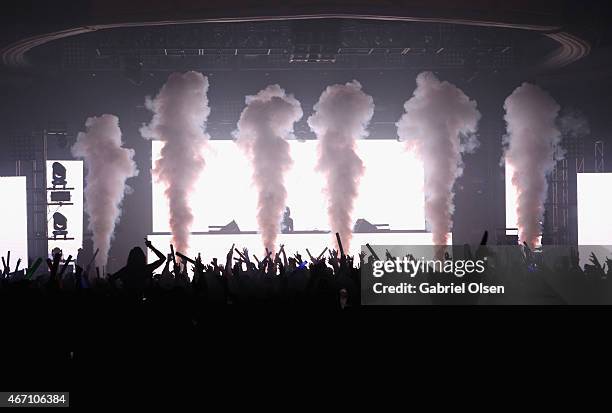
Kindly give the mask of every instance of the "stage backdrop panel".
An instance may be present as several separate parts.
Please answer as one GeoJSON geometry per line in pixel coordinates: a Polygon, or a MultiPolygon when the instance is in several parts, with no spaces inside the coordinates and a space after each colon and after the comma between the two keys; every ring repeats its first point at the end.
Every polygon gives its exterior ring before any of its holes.
{"type": "Polygon", "coordinates": [[[4,201],[2,204],[2,236],[0,236],[0,255],[6,258],[8,250],[11,252],[10,263],[11,270],[15,268],[16,261],[21,259],[20,269],[22,269],[28,266],[27,213],[26,177],[19,176],[17,177],[0,177],[0,192],[4,201]]]}
{"type": "MultiPolygon", "coordinates": [[[[425,230],[423,183],[423,165],[413,154],[405,150],[405,144],[394,140],[358,140],[357,151],[367,168],[361,181],[359,197],[356,201],[354,219],[364,218],[373,224],[388,224],[392,230],[425,230]]],[[[195,217],[191,232],[208,232],[210,226],[224,226],[234,219],[242,231],[254,231],[258,229],[256,220],[257,200],[256,190],[252,182],[252,168],[242,151],[233,140],[211,140],[203,152],[206,165],[191,198],[191,204],[195,217]]],[[[316,170],[317,156],[317,140],[302,141],[292,140],[289,145],[294,163],[286,178],[288,194],[287,204],[290,208],[295,231],[329,230],[326,202],[323,193],[325,178],[316,170]]],[[[169,232],[168,207],[164,192],[164,186],[153,178],[152,189],[153,232],[169,232]]],[[[152,163],[159,158],[162,142],[152,140],[152,163]]]]}
{"type": "MultiPolygon", "coordinates": [[[[186,255],[194,257],[201,252],[204,262],[210,262],[213,258],[217,258],[220,264],[225,264],[225,257],[233,243],[241,252],[244,247],[248,248],[250,255],[255,254],[261,259],[265,254],[260,234],[194,234],[190,240],[190,248],[186,255]]],[[[380,233],[354,233],[349,253],[357,258],[362,246],[368,243],[372,245],[433,245],[432,234],[424,232],[402,233],[378,232],[380,233]]],[[[315,256],[319,255],[325,247],[337,249],[336,240],[330,233],[316,233],[312,234],[289,233],[287,234],[279,234],[277,245],[283,244],[288,257],[299,251],[303,259],[308,260],[307,249],[315,256]]],[[[166,254],[170,254],[171,235],[153,234],[147,237],[157,249],[166,254]]],[[[148,262],[156,261],[156,255],[148,251],[148,262]]],[[[448,245],[452,245],[452,234],[448,233],[448,245]]]]}
{"type": "Polygon", "coordinates": [[[84,211],[83,198],[83,161],[49,160],[47,164],[47,196],[48,248],[49,255],[55,247],[62,249],[64,258],[70,255],[76,260],[78,250],[83,244],[83,215],[84,211]],[[54,164],[58,164],[62,167],[56,166],[54,171],[54,164]],[[65,222],[61,222],[65,218],[65,222]]]}
{"type": "MultiPolygon", "coordinates": [[[[612,173],[577,173],[577,208],[578,230],[578,245],[612,245],[612,215],[609,211],[612,200],[612,194],[608,189],[612,187],[612,173]]],[[[516,189],[511,182],[513,168],[507,162],[505,166],[506,222],[506,228],[517,228],[517,215],[516,210],[517,194],[516,189]]],[[[516,231],[508,231],[508,233],[516,233],[516,231]]]]}
{"type": "Polygon", "coordinates": [[[577,173],[577,208],[578,230],[578,243],[581,245],[612,245],[612,215],[611,211],[612,199],[612,173],[577,173]]]}

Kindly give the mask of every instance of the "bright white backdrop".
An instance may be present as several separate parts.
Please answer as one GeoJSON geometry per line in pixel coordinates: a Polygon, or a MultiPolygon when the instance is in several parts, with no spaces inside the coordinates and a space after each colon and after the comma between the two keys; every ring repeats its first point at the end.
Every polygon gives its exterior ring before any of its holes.
{"type": "Polygon", "coordinates": [[[577,207],[578,229],[578,241],[579,245],[612,245],[612,173],[579,173],[577,176],[577,207]]]}
{"type": "Polygon", "coordinates": [[[2,234],[0,237],[0,255],[6,257],[8,251],[11,251],[10,266],[13,270],[18,259],[21,259],[20,268],[25,268],[28,264],[27,221],[26,177],[19,176],[17,177],[0,177],[0,192],[5,200],[2,204],[2,234]]]}
{"type": "MultiPolygon", "coordinates": [[[[357,152],[365,164],[366,171],[361,181],[359,197],[356,201],[354,219],[363,218],[374,224],[389,224],[392,230],[425,230],[423,183],[423,165],[410,153],[405,151],[405,144],[392,140],[359,140],[357,152]]],[[[234,218],[242,231],[257,231],[256,214],[256,191],[252,183],[252,167],[240,149],[232,140],[211,140],[204,151],[206,165],[190,201],[195,215],[192,232],[207,232],[209,225],[226,225],[234,218]]],[[[288,193],[287,204],[290,208],[295,230],[329,230],[325,199],[323,193],[324,177],[316,171],[317,151],[317,140],[302,141],[291,140],[290,149],[294,164],[285,180],[288,193]]],[[[153,179],[153,232],[169,232],[168,209],[163,186],[153,179]]],[[[152,141],[152,161],[158,159],[162,143],[158,141],[152,141]]]]}

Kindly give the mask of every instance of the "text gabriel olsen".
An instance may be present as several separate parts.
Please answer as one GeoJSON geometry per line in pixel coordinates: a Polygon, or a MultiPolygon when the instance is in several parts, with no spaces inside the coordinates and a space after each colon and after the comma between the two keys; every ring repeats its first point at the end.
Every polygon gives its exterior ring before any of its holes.
{"type": "Polygon", "coordinates": [[[406,283],[401,283],[398,285],[384,285],[381,283],[375,283],[373,287],[374,294],[414,294],[418,293],[427,294],[463,294],[467,293],[478,294],[502,294],[506,291],[504,286],[490,286],[475,282],[473,283],[465,283],[445,285],[439,284],[422,283],[417,285],[406,283]]]}

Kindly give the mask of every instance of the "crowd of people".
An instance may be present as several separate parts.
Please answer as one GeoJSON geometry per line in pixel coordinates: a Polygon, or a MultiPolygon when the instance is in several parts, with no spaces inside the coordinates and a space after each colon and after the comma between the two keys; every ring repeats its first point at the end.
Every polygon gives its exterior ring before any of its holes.
{"type": "Polygon", "coordinates": [[[40,269],[42,259],[34,263],[30,268],[19,269],[19,262],[13,268],[5,263],[0,289],[3,295],[13,294],[67,296],[73,295],[99,297],[123,298],[137,302],[163,300],[163,296],[178,295],[202,305],[255,305],[260,304],[313,305],[339,309],[359,305],[360,267],[364,265],[364,253],[359,258],[359,264],[354,263],[354,257],[331,250],[327,256],[312,257],[306,262],[299,253],[288,257],[282,244],[277,253],[268,252],[266,257],[260,260],[246,249],[240,250],[234,246],[229,250],[222,264],[215,258],[208,264],[202,262],[201,256],[192,259],[179,253],[166,256],[145,239],[145,246],[158,257],[153,263],[147,263],[145,251],[140,247],[134,247],[129,253],[126,265],[117,272],[106,274],[90,262],[86,264],[62,256],[62,251],[55,250],[52,258],[47,259],[45,268],[40,269]]]}
{"type": "MultiPolygon", "coordinates": [[[[119,360],[126,366],[163,359],[171,363],[189,363],[195,358],[223,364],[225,359],[215,360],[217,348],[230,348],[256,362],[258,351],[268,351],[271,344],[289,359],[293,356],[291,343],[298,341],[317,351],[329,351],[326,342],[319,342],[315,333],[324,331],[327,338],[346,340],[351,319],[355,320],[356,334],[366,325],[375,328],[403,328],[421,322],[423,311],[411,306],[402,306],[403,311],[417,312],[417,316],[403,315],[399,325],[380,327],[381,321],[363,324],[363,309],[375,314],[381,307],[363,305],[363,292],[372,285],[370,275],[375,261],[396,259],[388,250],[378,257],[372,251],[354,256],[344,254],[341,248],[314,256],[307,251],[307,259],[298,253],[288,257],[283,246],[260,259],[245,249],[230,248],[222,261],[214,259],[206,264],[200,257],[187,257],[179,253],[165,255],[145,239],[145,245],[158,259],[148,264],[144,249],[136,245],[129,253],[126,265],[116,272],[107,274],[93,264],[93,259],[73,261],[56,250],[53,259],[39,260],[20,270],[20,262],[12,264],[9,253],[3,259],[4,268],[0,278],[0,311],[4,330],[11,336],[0,360],[0,367],[11,360],[21,364],[23,360],[61,368],[72,359],[88,370],[103,369],[119,360]],[[186,340],[201,343],[191,348],[175,346],[186,340]],[[25,347],[16,344],[20,338],[26,341],[25,347]]],[[[429,297],[432,304],[569,304],[567,298],[579,295],[577,303],[611,303],[612,289],[607,287],[612,277],[612,259],[605,257],[602,262],[593,253],[589,263],[580,267],[577,253],[563,254],[552,260],[544,259],[543,253],[519,245],[500,248],[488,246],[486,234],[476,248],[466,246],[453,249],[454,259],[487,258],[487,272],[480,280],[503,283],[507,288],[507,294],[496,297],[478,295],[429,297]]],[[[458,281],[441,273],[417,274],[416,280],[446,283],[458,281]]],[[[385,311],[384,320],[396,320],[385,311]]],[[[474,281],[467,275],[461,279],[467,282],[474,281]]]]}
{"type": "MultiPolygon", "coordinates": [[[[118,299],[147,306],[166,303],[170,298],[189,308],[188,312],[199,313],[201,309],[211,306],[253,306],[257,305],[312,306],[333,309],[348,309],[360,306],[362,284],[362,271],[371,275],[373,261],[380,258],[374,254],[360,253],[358,257],[347,255],[341,250],[326,250],[316,258],[307,250],[308,260],[298,253],[288,257],[282,244],[276,253],[266,250],[267,255],[261,260],[245,248],[240,250],[233,244],[222,263],[216,257],[209,263],[203,263],[201,256],[189,258],[180,253],[164,255],[145,238],[145,245],[157,258],[153,263],[147,263],[145,251],[137,245],[129,253],[126,265],[117,272],[105,274],[105,270],[93,265],[95,256],[85,264],[82,258],[63,257],[61,250],[55,250],[44,266],[40,258],[27,268],[20,269],[20,261],[11,267],[9,252],[2,260],[4,266],[0,284],[0,297],[19,296],[21,300],[30,297],[59,298],[76,297],[80,300],[105,300],[118,299]]],[[[606,257],[603,263],[591,252],[589,264],[580,267],[577,252],[571,250],[569,256],[558,256],[553,264],[543,258],[543,254],[532,251],[526,246],[515,246],[511,251],[518,253],[503,256],[494,248],[487,247],[486,233],[474,254],[466,244],[461,254],[466,258],[487,256],[489,278],[502,278],[506,285],[535,278],[529,274],[538,273],[544,278],[551,274],[571,274],[575,277],[605,279],[612,274],[612,260],[606,257]]],[[[395,260],[393,256],[387,251],[385,260],[395,260]]]]}

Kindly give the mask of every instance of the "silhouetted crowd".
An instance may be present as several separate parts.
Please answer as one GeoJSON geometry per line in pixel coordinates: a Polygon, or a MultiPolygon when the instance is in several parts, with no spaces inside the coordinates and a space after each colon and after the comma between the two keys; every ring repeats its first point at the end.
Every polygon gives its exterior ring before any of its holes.
{"type": "Polygon", "coordinates": [[[63,259],[61,251],[55,251],[52,259],[47,259],[46,268],[41,270],[39,261],[26,270],[5,266],[2,276],[1,290],[3,295],[52,296],[63,297],[70,296],[123,299],[127,301],[140,303],[161,302],[170,297],[181,297],[182,302],[189,301],[199,306],[218,305],[255,305],[259,304],[312,305],[339,309],[359,305],[360,268],[366,255],[360,255],[360,264],[355,264],[352,256],[341,254],[334,250],[329,251],[328,257],[322,256],[305,261],[299,253],[287,258],[283,245],[273,258],[271,251],[260,261],[254,254],[251,259],[247,249],[239,250],[233,246],[228,252],[223,263],[219,263],[216,257],[208,264],[203,263],[200,256],[192,259],[181,254],[165,256],[146,239],[145,244],[157,257],[157,261],[147,264],[145,253],[141,247],[134,247],[130,252],[125,266],[114,274],[100,274],[100,268],[92,266],[93,260],[84,267],[74,264],[74,271],[67,270],[74,261],[63,259]]]}
{"type": "MultiPolygon", "coordinates": [[[[371,275],[373,261],[378,256],[362,253],[356,258],[335,250],[324,251],[316,258],[307,250],[310,259],[306,260],[298,253],[288,257],[282,244],[276,254],[270,252],[261,260],[246,249],[240,250],[233,245],[221,264],[216,257],[209,263],[202,262],[201,256],[190,258],[178,253],[165,256],[146,239],[145,246],[158,257],[155,261],[147,264],[145,253],[141,247],[134,247],[130,252],[125,266],[113,274],[105,274],[93,265],[95,255],[88,264],[78,257],[75,263],[71,257],[63,259],[61,251],[55,250],[52,259],[47,259],[43,266],[41,258],[28,268],[20,270],[18,261],[11,269],[10,254],[2,258],[4,266],[0,286],[0,298],[39,299],[94,301],[114,300],[146,308],[172,303],[178,308],[183,308],[186,314],[202,314],[205,308],[212,306],[298,306],[332,309],[348,309],[360,306],[362,270],[371,275]]],[[[462,255],[466,258],[487,258],[492,269],[505,277],[505,284],[532,282],[534,271],[543,277],[563,274],[590,279],[605,279],[612,274],[612,259],[606,258],[603,264],[591,252],[590,263],[581,268],[575,250],[568,256],[560,256],[553,265],[547,264],[541,255],[524,246],[508,247],[504,257],[487,247],[487,233],[474,253],[465,245],[462,255]]],[[[385,259],[391,261],[395,258],[387,251],[385,259]]]]}
{"type": "MultiPolygon", "coordinates": [[[[268,252],[262,259],[232,246],[221,263],[217,258],[205,264],[200,257],[187,257],[179,253],[164,255],[147,240],[145,244],[158,258],[149,264],[142,247],[134,247],[129,253],[126,265],[116,272],[107,275],[93,264],[95,256],[84,263],[78,258],[76,264],[56,250],[52,259],[35,261],[26,269],[19,269],[20,263],[12,264],[7,253],[0,282],[0,316],[6,337],[0,359],[0,370],[14,362],[28,384],[33,379],[24,364],[47,367],[50,381],[69,365],[78,369],[70,372],[74,385],[88,387],[78,379],[81,374],[102,371],[119,363],[125,371],[133,371],[139,366],[159,366],[160,362],[188,366],[199,359],[208,366],[217,365],[231,377],[233,370],[227,368],[228,358],[215,356],[223,349],[229,350],[237,366],[247,362],[258,372],[268,369],[267,358],[257,355],[273,353],[276,360],[294,360],[298,351],[306,366],[323,354],[343,356],[340,360],[355,361],[344,348],[389,331],[408,331],[419,326],[434,330],[438,324],[428,322],[423,310],[413,306],[394,307],[408,312],[395,319],[387,308],[363,305],[362,298],[374,279],[370,276],[375,260],[394,260],[389,250],[377,257],[373,250],[354,257],[335,250],[325,251],[316,257],[307,252],[308,260],[298,253],[288,257],[281,245],[277,253],[268,252]],[[385,314],[372,323],[362,316],[385,314]],[[297,350],[296,344],[301,344],[308,350],[297,350]],[[334,340],[344,346],[335,347],[334,340]]],[[[453,248],[454,259],[488,259],[485,276],[465,275],[460,281],[481,281],[505,284],[508,293],[497,296],[473,294],[457,296],[430,295],[415,304],[524,304],[611,303],[612,260],[606,257],[602,263],[593,253],[588,264],[580,266],[577,253],[561,254],[553,260],[545,260],[543,254],[526,246],[488,247],[486,234],[478,246],[453,248]]],[[[458,281],[453,274],[417,274],[417,280],[447,284],[458,281]]]]}

